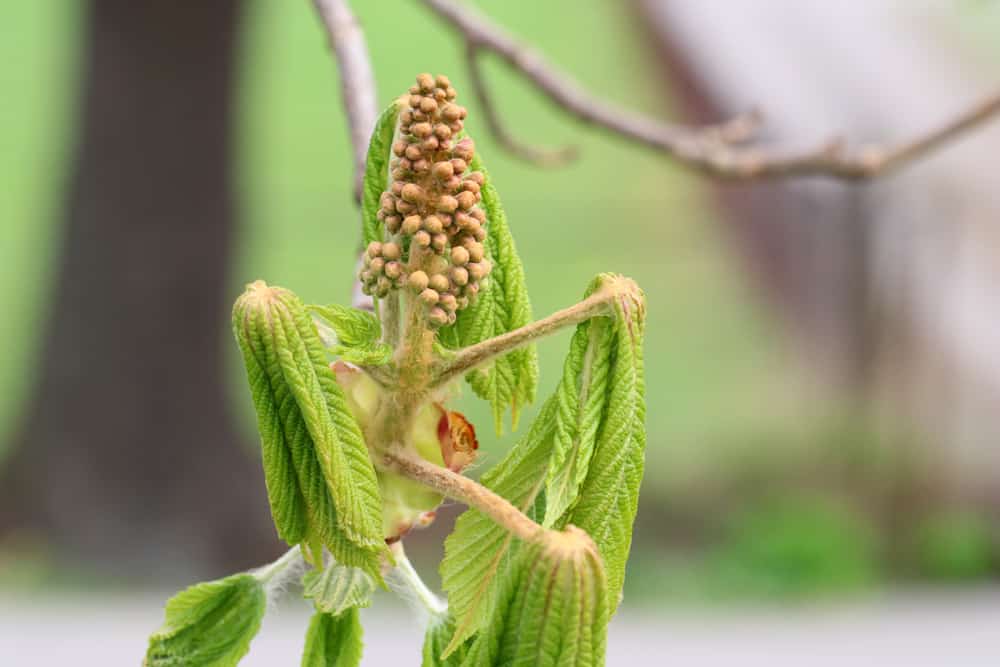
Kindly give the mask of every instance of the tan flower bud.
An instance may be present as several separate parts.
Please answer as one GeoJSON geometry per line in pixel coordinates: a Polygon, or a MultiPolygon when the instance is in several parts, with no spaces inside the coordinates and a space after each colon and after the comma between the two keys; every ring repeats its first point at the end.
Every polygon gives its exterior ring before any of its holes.
{"type": "Polygon", "coordinates": [[[445,87],[446,98],[449,100],[453,100],[457,97],[457,93],[455,89],[450,86],[445,87]]]}
{"type": "Polygon", "coordinates": [[[433,131],[435,135],[441,140],[446,140],[451,138],[452,134],[452,130],[447,124],[439,123],[434,126],[433,131]]]}
{"type": "Polygon", "coordinates": [[[408,172],[397,165],[391,170],[391,174],[394,179],[401,180],[407,178],[408,172]]]}
{"type": "Polygon", "coordinates": [[[384,221],[386,229],[391,233],[395,234],[399,231],[401,223],[401,217],[397,215],[393,215],[389,216],[386,216],[384,221]]]}
{"type": "Polygon", "coordinates": [[[421,111],[417,110],[413,110],[412,114],[413,116],[413,121],[416,123],[424,122],[429,120],[428,116],[421,111]]]}
{"type": "Polygon", "coordinates": [[[445,293],[440,296],[439,305],[449,312],[454,312],[457,308],[457,299],[453,294],[445,293]]]}
{"type": "Polygon", "coordinates": [[[382,256],[387,260],[391,261],[398,260],[401,255],[401,248],[397,243],[391,242],[383,243],[382,252],[382,256]]]}
{"type": "Polygon", "coordinates": [[[457,266],[463,266],[469,262],[470,254],[468,250],[460,246],[451,248],[451,262],[457,266]]]}
{"type": "MultiPolygon", "coordinates": [[[[410,170],[412,166],[412,162],[407,158],[404,157],[398,160],[396,164],[398,169],[404,170],[404,173],[410,170]]],[[[404,179],[399,179],[405,181],[405,177],[404,179]]]]}
{"type": "Polygon", "coordinates": [[[448,314],[439,307],[435,306],[428,311],[428,320],[432,325],[439,326],[443,326],[449,322],[448,314]]]}
{"type": "Polygon", "coordinates": [[[420,94],[410,94],[408,102],[410,107],[416,109],[420,107],[420,104],[423,98],[420,94]]]}
{"type": "Polygon", "coordinates": [[[436,305],[440,297],[439,293],[435,289],[425,288],[420,292],[419,296],[422,301],[429,306],[436,305]]]}
{"type": "Polygon", "coordinates": [[[420,103],[420,107],[421,111],[427,114],[432,114],[438,109],[438,105],[436,101],[431,97],[424,97],[420,103]]]}
{"type": "Polygon", "coordinates": [[[461,108],[457,105],[448,103],[444,105],[441,110],[441,117],[447,122],[452,122],[461,118],[461,108]]]}
{"type": "Polygon", "coordinates": [[[408,145],[405,141],[400,139],[395,141],[392,146],[393,154],[397,157],[402,157],[407,149],[408,145]]]}
{"type": "Polygon", "coordinates": [[[454,196],[444,195],[438,199],[437,206],[437,210],[452,214],[458,207],[458,203],[454,196]]]}
{"type": "Polygon", "coordinates": [[[402,274],[402,265],[397,261],[391,261],[385,264],[384,272],[387,277],[395,282],[402,274]]]}
{"type": "Polygon", "coordinates": [[[422,188],[418,185],[414,183],[408,183],[402,188],[401,195],[402,199],[411,203],[418,203],[424,200],[424,193],[422,188]]]}
{"type": "Polygon", "coordinates": [[[466,171],[468,166],[466,160],[459,158],[455,158],[451,160],[454,170],[455,174],[461,174],[466,171]]]}
{"type": "Polygon", "coordinates": [[[457,306],[459,310],[464,309],[468,307],[470,303],[470,298],[466,296],[462,296],[457,298],[457,306]]]}
{"type": "Polygon", "coordinates": [[[485,240],[486,236],[486,231],[480,224],[480,226],[472,230],[473,235],[476,240],[481,242],[481,241],[485,240]]]}
{"type": "Polygon", "coordinates": [[[390,188],[392,195],[399,196],[405,183],[399,180],[395,180],[391,185],[390,188]]]}
{"type": "Polygon", "coordinates": [[[414,94],[419,94],[420,92],[420,87],[417,85],[413,85],[409,87],[408,91],[411,95],[414,94]]]}
{"type": "Polygon", "coordinates": [[[413,169],[414,173],[419,174],[424,174],[428,172],[430,168],[430,162],[427,160],[422,158],[413,163],[413,169]]]}
{"type": "Polygon", "coordinates": [[[424,271],[416,270],[409,274],[407,281],[408,286],[414,291],[419,293],[426,289],[428,284],[428,276],[424,271]]]}
{"type": "MultiPolygon", "coordinates": [[[[467,284],[469,280],[469,272],[464,268],[460,266],[454,266],[451,271],[451,279],[454,284],[459,286],[463,286],[467,284]]],[[[460,250],[464,249],[458,248],[460,250]]]]}
{"type": "Polygon", "coordinates": [[[462,182],[459,176],[455,175],[457,176],[453,176],[444,183],[444,189],[448,192],[453,194],[457,193],[461,191],[461,186],[462,182]]]}
{"type": "Polygon", "coordinates": [[[414,161],[419,159],[424,155],[419,145],[415,144],[409,144],[405,149],[405,157],[410,160],[414,161]]]}
{"type": "Polygon", "coordinates": [[[446,89],[451,86],[450,79],[446,75],[438,74],[434,79],[434,83],[438,88],[446,89]]]}
{"type": "Polygon", "coordinates": [[[459,193],[456,199],[460,208],[467,211],[473,208],[477,204],[475,193],[464,191],[459,193]]]}
{"type": "Polygon", "coordinates": [[[447,246],[448,242],[448,238],[446,234],[442,233],[432,235],[432,246],[436,251],[440,252],[444,251],[447,246]]]}
{"type": "Polygon", "coordinates": [[[396,202],[396,210],[404,216],[409,214],[416,210],[416,205],[410,202],[407,202],[401,199],[396,202]]]}
{"type": "Polygon", "coordinates": [[[444,227],[443,223],[439,217],[435,215],[430,215],[423,220],[423,227],[425,230],[433,235],[441,233],[444,227]]]}
{"type": "Polygon", "coordinates": [[[416,78],[416,82],[421,91],[429,93],[435,88],[435,78],[429,73],[420,73],[416,78]]]}
{"type": "Polygon", "coordinates": [[[429,246],[431,242],[431,235],[422,230],[417,232],[413,236],[413,242],[417,244],[420,247],[425,248],[429,246]]]}
{"type": "Polygon", "coordinates": [[[466,248],[468,252],[469,261],[474,262],[481,262],[484,256],[484,248],[482,244],[474,241],[466,248]]]}
{"type": "Polygon", "coordinates": [[[387,295],[392,286],[391,281],[387,277],[383,276],[379,277],[376,283],[376,293],[379,297],[383,297],[387,295]]]}
{"type": "Polygon", "coordinates": [[[471,192],[475,195],[480,195],[481,189],[479,184],[473,180],[467,178],[467,179],[463,181],[462,186],[465,191],[471,192]]]}
{"type": "Polygon", "coordinates": [[[422,141],[420,145],[423,151],[427,153],[431,153],[435,151],[439,148],[439,142],[438,138],[434,136],[430,136],[422,141]]]}
{"type": "Polygon", "coordinates": [[[475,208],[470,211],[470,215],[476,219],[481,225],[486,223],[486,216],[485,212],[480,208],[475,208]]]}
{"type": "Polygon", "coordinates": [[[439,292],[445,292],[450,286],[448,278],[443,274],[438,273],[429,277],[429,287],[439,292]]]}
{"type": "Polygon", "coordinates": [[[485,184],[485,175],[481,172],[476,171],[470,173],[466,175],[466,179],[473,181],[481,187],[485,184]]]}
{"type": "Polygon", "coordinates": [[[457,142],[454,148],[454,156],[467,162],[471,161],[474,155],[474,141],[470,138],[466,137],[457,142]]]}
{"type": "Polygon", "coordinates": [[[402,232],[407,235],[413,235],[421,228],[422,220],[419,215],[410,215],[405,218],[402,223],[402,232]]]}
{"type": "Polygon", "coordinates": [[[412,134],[420,138],[424,138],[429,137],[432,133],[432,127],[430,123],[426,122],[420,122],[412,125],[411,130],[412,134]]]}
{"type": "Polygon", "coordinates": [[[464,123],[461,121],[455,121],[448,124],[449,129],[456,135],[462,131],[464,127],[464,123]]]}
{"type": "Polygon", "coordinates": [[[448,260],[439,255],[433,255],[427,259],[427,270],[429,275],[432,275],[444,273],[448,268],[448,260]]]}
{"type": "Polygon", "coordinates": [[[474,282],[478,282],[484,278],[489,272],[483,262],[474,262],[468,264],[466,268],[470,277],[474,282]]]}
{"type": "Polygon", "coordinates": [[[399,113],[399,119],[401,126],[401,130],[404,134],[408,133],[408,129],[406,130],[403,129],[404,127],[409,125],[413,120],[413,114],[409,109],[405,109],[399,113]]]}
{"type": "Polygon", "coordinates": [[[454,173],[454,168],[450,161],[442,161],[434,164],[432,170],[434,177],[440,181],[446,181],[452,177],[454,173]]]}

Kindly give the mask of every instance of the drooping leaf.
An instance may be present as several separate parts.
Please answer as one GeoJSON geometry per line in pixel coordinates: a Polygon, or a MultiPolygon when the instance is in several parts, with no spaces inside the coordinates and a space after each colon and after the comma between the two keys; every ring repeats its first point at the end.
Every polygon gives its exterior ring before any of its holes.
{"type": "Polygon", "coordinates": [[[535,667],[603,667],[608,619],[608,593],[603,566],[594,544],[584,532],[571,526],[562,533],[549,533],[544,540],[526,546],[511,569],[487,627],[478,635],[470,649],[464,665],[479,667],[506,665],[531,665],[535,667]]]}
{"type": "Polygon", "coordinates": [[[615,337],[615,331],[607,317],[596,317],[577,326],[564,367],[563,377],[556,393],[557,408],[552,456],[546,480],[546,496],[547,502],[545,524],[551,526],[574,504],[587,474],[599,427],[604,417],[610,395],[608,386],[612,343],[615,337]]]}
{"type": "Polygon", "coordinates": [[[364,245],[374,241],[382,241],[384,234],[383,223],[377,219],[381,196],[388,186],[388,168],[391,148],[400,107],[398,101],[394,101],[381,114],[376,122],[369,144],[363,182],[362,201],[362,225],[364,245]]]}
{"type": "Polygon", "coordinates": [[[234,308],[234,330],[244,356],[262,439],[263,461],[270,502],[279,535],[291,543],[303,543],[315,553],[317,543],[323,543],[340,563],[363,568],[380,582],[379,555],[386,550],[381,532],[381,508],[377,480],[361,432],[331,371],[315,327],[298,298],[290,292],[258,281],[249,286],[234,308]]]}
{"type": "MultiPolygon", "coordinates": [[[[520,546],[506,530],[477,509],[469,508],[458,519],[454,530],[445,541],[445,556],[440,568],[444,590],[448,593],[450,615],[454,618],[455,632],[446,652],[451,653],[480,628],[488,618],[507,568],[520,546]]],[[[549,456],[556,402],[549,398],[527,433],[496,466],[482,476],[480,482],[538,520],[544,512],[543,487],[549,456]]]]}
{"type": "Polygon", "coordinates": [[[644,465],[645,441],[645,387],[642,346],[645,326],[645,302],[642,293],[635,284],[619,276],[602,275],[593,283],[592,290],[610,286],[617,294],[612,303],[614,316],[610,321],[614,329],[608,374],[606,400],[592,453],[586,466],[586,476],[571,507],[554,525],[558,527],[572,524],[586,531],[596,543],[604,563],[613,608],[617,605],[623,582],[644,465]]]}
{"type": "Polygon", "coordinates": [[[307,632],[301,667],[356,667],[360,664],[363,651],[363,631],[358,608],[351,608],[336,616],[321,612],[314,613],[307,632]]]}
{"type": "Polygon", "coordinates": [[[317,611],[336,616],[352,608],[371,606],[371,596],[375,589],[375,584],[369,575],[358,568],[332,564],[321,570],[311,570],[305,574],[302,581],[304,597],[311,598],[317,611]]]}
{"type": "Polygon", "coordinates": [[[387,364],[391,358],[392,347],[380,341],[381,327],[378,319],[374,314],[354,308],[334,304],[325,306],[309,305],[308,309],[314,316],[319,318],[318,331],[323,342],[334,354],[351,363],[371,366],[387,364]],[[323,324],[329,325],[332,335],[323,336],[327,331],[323,324]]]}
{"type": "Polygon", "coordinates": [[[219,580],[194,585],[171,598],[166,605],[164,625],[150,637],[144,665],[150,667],[233,667],[247,652],[251,641],[258,631],[266,608],[266,596],[262,585],[252,574],[238,574],[219,580]]]}
{"type": "MultiPolygon", "coordinates": [[[[459,313],[456,323],[439,331],[439,339],[446,347],[455,348],[468,346],[528,324],[533,319],[523,268],[499,197],[477,153],[470,168],[482,172],[486,178],[482,190],[481,206],[486,214],[487,237],[484,242],[485,255],[493,267],[475,302],[459,313]]],[[[535,400],[538,380],[537,352],[533,344],[513,351],[497,359],[488,367],[470,372],[467,378],[474,392],[492,405],[496,431],[501,432],[504,412],[510,407],[512,427],[516,429],[520,408],[535,400]]]]}
{"type": "Polygon", "coordinates": [[[455,620],[448,613],[432,619],[425,633],[423,646],[421,667],[460,667],[465,659],[472,641],[471,639],[466,641],[454,651],[444,658],[445,650],[455,633],[455,620]]]}

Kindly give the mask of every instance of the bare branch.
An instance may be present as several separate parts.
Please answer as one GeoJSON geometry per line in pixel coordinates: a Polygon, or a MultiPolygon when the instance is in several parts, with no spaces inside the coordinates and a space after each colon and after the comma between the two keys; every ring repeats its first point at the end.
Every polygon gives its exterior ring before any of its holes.
{"type": "Polygon", "coordinates": [[[363,32],[346,0],[312,0],[325,28],[330,46],[333,50],[339,66],[342,96],[348,122],[355,166],[354,197],[360,203],[368,143],[378,115],[375,81],[370,58],[363,32]]]}
{"type": "Polygon", "coordinates": [[[558,166],[576,159],[580,153],[576,147],[570,146],[552,150],[541,149],[517,140],[505,127],[486,84],[479,58],[480,47],[474,41],[467,41],[466,60],[473,91],[482,108],[488,128],[500,145],[513,155],[527,162],[542,166],[558,166]]]}
{"type": "Polygon", "coordinates": [[[470,50],[490,50],[524,76],[556,104],[582,121],[602,127],[633,141],[668,154],[683,165],[707,174],[727,179],[744,180],[810,176],[824,176],[844,180],[862,180],[889,173],[923,156],[963,133],[988,121],[1000,113],[1000,91],[945,123],[909,141],[893,146],[866,145],[850,151],[838,140],[828,141],[813,149],[781,152],[759,145],[741,145],[755,137],[761,119],[755,115],[742,116],[718,127],[694,128],[664,123],[610,104],[586,91],[568,76],[549,63],[537,52],[520,43],[499,27],[454,0],[420,0],[459,31],[470,50]]]}

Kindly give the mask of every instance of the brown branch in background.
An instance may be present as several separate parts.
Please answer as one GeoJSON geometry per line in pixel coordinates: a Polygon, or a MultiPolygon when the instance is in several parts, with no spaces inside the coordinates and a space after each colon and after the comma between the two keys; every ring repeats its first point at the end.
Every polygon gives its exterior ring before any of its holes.
{"type": "Polygon", "coordinates": [[[346,0],[313,0],[315,6],[327,33],[328,40],[337,60],[341,83],[342,99],[346,112],[350,135],[355,167],[354,173],[355,177],[354,194],[356,201],[360,202],[368,143],[378,115],[375,81],[370,58],[363,32],[346,0]]]}
{"type": "MultiPolygon", "coordinates": [[[[360,205],[361,200],[368,145],[378,115],[375,80],[370,58],[363,32],[346,0],[313,0],[317,12],[325,29],[330,46],[335,54],[340,75],[342,99],[348,123],[354,164],[354,201],[360,205]]],[[[375,310],[372,298],[362,292],[360,283],[356,278],[352,287],[352,306],[369,311],[375,310]]],[[[360,269],[361,257],[358,262],[360,269]]]]}
{"type": "Polygon", "coordinates": [[[543,149],[518,141],[504,126],[491,94],[485,81],[479,57],[480,48],[476,42],[469,40],[466,44],[466,58],[470,79],[474,94],[479,102],[488,128],[498,143],[507,151],[526,162],[547,167],[559,166],[576,159],[580,153],[576,147],[568,146],[558,149],[543,149]]]}
{"type": "MultiPolygon", "coordinates": [[[[470,54],[470,66],[475,67],[474,56],[481,50],[491,51],[524,76],[556,104],[582,121],[602,127],[628,139],[668,154],[683,165],[710,175],[736,180],[745,180],[808,176],[823,176],[845,180],[862,180],[886,174],[923,156],[963,133],[990,120],[1000,112],[1000,92],[996,93],[942,125],[906,142],[892,146],[868,145],[849,151],[840,140],[828,141],[813,149],[794,152],[746,143],[756,138],[761,120],[757,114],[748,114],[716,127],[693,128],[664,123],[609,104],[587,92],[568,76],[549,63],[537,52],[520,43],[502,29],[453,0],[420,0],[461,33],[470,54]]],[[[523,156],[523,149],[513,143],[514,152],[523,156]]],[[[501,143],[511,149],[511,143],[500,136],[501,143]]],[[[488,93],[483,106],[491,107],[488,93]]]]}

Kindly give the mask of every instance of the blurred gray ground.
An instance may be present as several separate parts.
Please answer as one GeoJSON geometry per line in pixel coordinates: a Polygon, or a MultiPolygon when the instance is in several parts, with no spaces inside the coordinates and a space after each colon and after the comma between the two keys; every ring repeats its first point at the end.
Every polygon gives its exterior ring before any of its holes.
{"type": "MultiPolygon", "coordinates": [[[[999,664],[1000,590],[996,590],[959,593],[894,594],[879,598],[833,604],[786,607],[651,611],[625,610],[612,623],[607,665],[713,667],[873,665],[992,667],[999,664]]],[[[0,594],[0,663],[12,667],[66,665],[140,665],[146,635],[160,624],[163,597],[71,597],[41,600],[0,594]]],[[[422,631],[405,609],[381,606],[365,611],[366,647],[364,666],[417,665],[422,631]]],[[[298,665],[308,611],[303,603],[270,611],[244,665],[255,666],[298,665]]]]}

